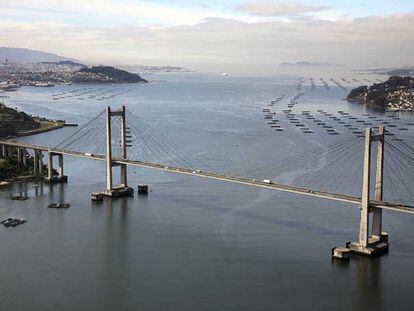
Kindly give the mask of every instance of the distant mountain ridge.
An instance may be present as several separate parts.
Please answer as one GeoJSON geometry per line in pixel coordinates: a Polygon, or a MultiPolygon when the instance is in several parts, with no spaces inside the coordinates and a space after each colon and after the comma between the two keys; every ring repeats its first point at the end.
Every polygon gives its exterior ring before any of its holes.
{"type": "Polygon", "coordinates": [[[296,62],[292,62],[294,63],[288,62],[284,62],[279,65],[281,67],[321,67],[321,66],[325,67],[329,67],[338,66],[338,65],[325,62],[313,62],[303,61],[300,61],[296,62]]]}
{"type": "Polygon", "coordinates": [[[0,62],[4,62],[3,61],[6,57],[10,63],[28,63],[47,62],[51,62],[70,61],[79,62],[76,60],[71,58],[65,57],[52,53],[36,50],[20,48],[0,47],[0,62]]]}
{"type": "Polygon", "coordinates": [[[408,67],[394,68],[384,69],[380,69],[374,70],[375,73],[384,74],[392,76],[414,76],[414,66],[406,66],[408,67]]]}

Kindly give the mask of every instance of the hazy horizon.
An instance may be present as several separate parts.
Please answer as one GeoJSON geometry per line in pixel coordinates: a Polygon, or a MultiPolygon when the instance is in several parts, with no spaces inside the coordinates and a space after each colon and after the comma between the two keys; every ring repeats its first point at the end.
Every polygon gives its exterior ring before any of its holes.
{"type": "Polygon", "coordinates": [[[279,63],[305,61],[340,65],[344,68],[368,68],[412,66],[414,62],[414,40],[412,34],[414,27],[414,3],[408,0],[380,1],[359,0],[351,2],[342,0],[262,1],[249,1],[231,0],[224,3],[214,0],[207,3],[203,1],[163,1],[101,0],[83,1],[75,0],[49,1],[43,0],[33,1],[23,0],[18,2],[4,1],[0,2],[0,46],[34,49],[48,52],[90,63],[137,65],[181,66],[199,71],[269,72],[280,69],[279,63]]]}

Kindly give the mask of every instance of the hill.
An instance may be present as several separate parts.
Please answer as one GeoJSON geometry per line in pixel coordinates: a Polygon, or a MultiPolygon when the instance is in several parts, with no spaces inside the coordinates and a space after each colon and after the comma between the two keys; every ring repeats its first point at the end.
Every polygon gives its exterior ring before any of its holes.
{"type": "Polygon", "coordinates": [[[29,115],[24,112],[8,107],[0,102],[0,138],[4,138],[10,136],[21,136],[33,134],[42,132],[50,130],[64,126],[64,121],[56,121],[48,120],[44,118],[36,117],[29,115]]]}
{"type": "Polygon", "coordinates": [[[25,63],[48,62],[71,61],[77,61],[67,57],[60,56],[56,54],[51,53],[37,50],[18,48],[0,47],[0,62],[3,62],[4,58],[6,58],[12,63],[25,63]]]}
{"type": "Polygon", "coordinates": [[[74,73],[73,82],[87,82],[89,83],[94,82],[123,83],[136,83],[140,82],[147,83],[148,81],[140,77],[139,75],[109,66],[93,66],[91,67],[85,67],[74,73]]]}
{"type": "Polygon", "coordinates": [[[24,112],[20,112],[12,108],[7,107],[2,103],[0,103],[0,137],[5,137],[11,135],[16,135],[18,131],[23,131],[35,129],[40,127],[40,123],[30,116],[24,112]]]}
{"type": "Polygon", "coordinates": [[[408,77],[392,76],[387,81],[369,86],[361,86],[352,90],[347,97],[347,101],[356,102],[377,108],[395,111],[414,111],[414,78],[408,77]]]}
{"type": "Polygon", "coordinates": [[[286,62],[279,64],[280,67],[327,67],[338,66],[338,65],[322,62],[315,62],[301,61],[300,61],[292,63],[286,62]]]}

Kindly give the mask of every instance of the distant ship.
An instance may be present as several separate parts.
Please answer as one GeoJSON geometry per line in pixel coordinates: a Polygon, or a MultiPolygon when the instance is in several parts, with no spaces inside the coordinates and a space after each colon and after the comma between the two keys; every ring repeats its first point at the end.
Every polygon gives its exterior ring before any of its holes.
{"type": "Polygon", "coordinates": [[[229,75],[225,72],[224,72],[220,75],[224,76],[228,76],[229,75]]]}
{"type": "Polygon", "coordinates": [[[54,84],[49,82],[44,82],[46,83],[40,82],[38,83],[37,83],[33,86],[38,87],[50,87],[54,86],[54,84]]]}

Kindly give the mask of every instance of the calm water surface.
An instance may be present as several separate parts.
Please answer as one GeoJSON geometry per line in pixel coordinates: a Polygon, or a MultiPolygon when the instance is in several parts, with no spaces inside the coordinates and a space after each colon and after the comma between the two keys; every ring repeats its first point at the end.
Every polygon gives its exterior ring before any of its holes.
{"type": "MultiPolygon", "coordinates": [[[[65,170],[69,178],[68,184],[51,186],[41,184],[37,187],[32,183],[17,185],[0,192],[0,217],[25,217],[29,222],[15,229],[0,228],[0,310],[328,310],[414,310],[414,217],[385,212],[385,230],[390,233],[391,247],[389,255],[374,259],[356,258],[345,264],[331,261],[330,249],[357,238],[358,208],[347,204],[136,168],[128,168],[130,186],[146,182],[153,191],[146,197],[138,196],[95,204],[90,201],[90,193],[104,188],[104,163],[70,158],[65,158],[65,170]],[[63,199],[72,204],[68,210],[47,209],[47,204],[63,199]],[[30,199],[22,202],[9,200],[9,195],[26,192],[30,199]]],[[[338,127],[341,135],[330,136],[317,129],[313,135],[306,135],[284,121],[285,132],[276,132],[264,121],[262,109],[273,99],[284,94],[284,99],[275,108],[279,113],[297,92],[298,76],[224,76],[189,73],[152,76],[156,81],[147,85],[77,86],[59,86],[52,88],[22,88],[5,99],[6,103],[35,115],[65,119],[70,122],[83,123],[100,112],[109,104],[115,108],[123,104],[150,125],[155,126],[194,157],[200,159],[215,171],[244,176],[250,171],[269,163],[331,143],[350,134],[338,127]],[[89,93],[107,90],[131,91],[109,99],[88,98],[88,94],[53,101],[53,95],[82,88],[90,88],[89,93]]],[[[303,84],[304,95],[293,109],[297,112],[308,109],[314,113],[320,108],[332,113],[343,110],[360,117],[367,112],[364,107],[342,101],[348,92],[333,85],[326,75],[329,91],[315,77],[316,89],[311,88],[308,79],[303,84]]],[[[60,130],[20,139],[28,142],[53,146],[77,129],[65,128],[60,130]]],[[[358,83],[343,83],[349,90],[358,83]]],[[[403,116],[403,120],[412,120],[411,116],[403,116]]],[[[265,177],[274,178],[270,170],[265,177]]],[[[380,116],[384,113],[369,111],[380,116]]]]}

